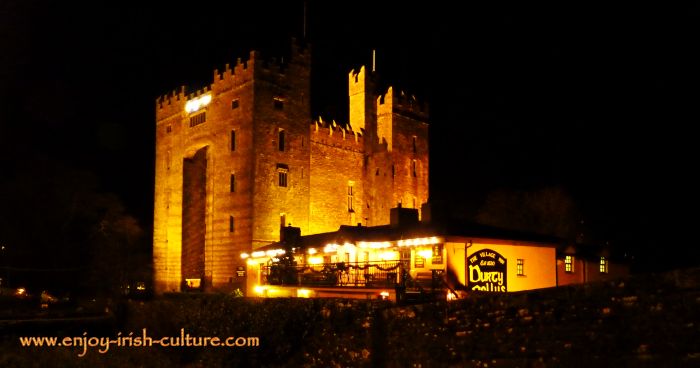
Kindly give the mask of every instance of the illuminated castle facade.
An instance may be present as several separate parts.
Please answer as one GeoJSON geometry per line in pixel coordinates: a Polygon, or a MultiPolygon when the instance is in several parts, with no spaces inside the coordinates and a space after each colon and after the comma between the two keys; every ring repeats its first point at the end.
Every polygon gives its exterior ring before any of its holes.
{"type": "Polygon", "coordinates": [[[337,230],[342,225],[376,226],[389,223],[389,209],[401,203],[404,208],[418,208],[428,200],[428,109],[416,100],[392,89],[377,91],[374,74],[363,67],[348,75],[349,121],[346,125],[312,119],[310,109],[310,54],[309,49],[293,45],[290,59],[284,64],[262,59],[254,50],[248,59],[214,73],[213,82],[203,90],[188,94],[185,87],[156,100],[156,161],[154,223],[154,267],[156,292],[179,291],[189,287],[209,289],[243,289],[246,282],[245,263],[240,254],[279,240],[281,227],[290,224],[301,229],[303,235],[337,230]]]}

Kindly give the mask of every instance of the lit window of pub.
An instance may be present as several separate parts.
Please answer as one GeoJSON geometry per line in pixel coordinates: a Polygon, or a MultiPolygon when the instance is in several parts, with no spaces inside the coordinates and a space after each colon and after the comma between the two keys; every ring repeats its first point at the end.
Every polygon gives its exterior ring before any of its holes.
{"type": "Polygon", "coordinates": [[[520,276],[524,276],[524,259],[517,259],[517,275],[520,276]]]}
{"type": "Polygon", "coordinates": [[[599,269],[600,273],[608,273],[608,261],[605,256],[601,256],[600,259],[599,269]]]}
{"type": "Polygon", "coordinates": [[[574,262],[573,264],[574,257],[569,255],[566,255],[565,258],[565,270],[566,272],[573,273],[574,271],[574,262]]]}

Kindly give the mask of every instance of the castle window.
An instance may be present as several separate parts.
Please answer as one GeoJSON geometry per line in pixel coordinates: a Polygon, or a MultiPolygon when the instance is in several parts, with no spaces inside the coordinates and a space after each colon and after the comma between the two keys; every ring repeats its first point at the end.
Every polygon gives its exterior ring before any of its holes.
{"type": "Polygon", "coordinates": [[[520,276],[524,276],[524,259],[517,259],[517,275],[520,276]]]}
{"type": "Polygon", "coordinates": [[[236,149],[236,131],[234,130],[232,130],[230,136],[230,143],[231,151],[235,151],[236,149]]]}
{"type": "Polygon", "coordinates": [[[348,211],[350,212],[354,212],[353,207],[353,182],[349,182],[347,189],[347,199],[348,211]]]}
{"type": "Polygon", "coordinates": [[[278,150],[281,151],[285,151],[285,135],[286,135],[284,130],[280,130],[278,133],[278,150]]]}
{"type": "Polygon", "coordinates": [[[287,182],[288,166],[285,164],[277,164],[278,180],[278,186],[283,187],[287,187],[287,182]]]}
{"type": "Polygon", "coordinates": [[[574,257],[569,255],[566,255],[565,258],[565,272],[569,273],[573,273],[574,271],[574,265],[573,260],[574,262],[574,257]]]}
{"type": "Polygon", "coordinates": [[[277,110],[283,110],[284,106],[284,101],[283,99],[279,97],[275,97],[273,101],[274,101],[274,108],[277,110]]]}
{"type": "Polygon", "coordinates": [[[605,256],[601,256],[600,259],[599,269],[600,273],[608,273],[608,265],[609,263],[605,256]]]}
{"type": "Polygon", "coordinates": [[[379,168],[377,168],[375,174],[375,176],[379,176],[379,168]]]}
{"type": "Polygon", "coordinates": [[[230,176],[230,191],[231,193],[235,192],[235,176],[236,175],[232,174],[230,176]]]}
{"type": "Polygon", "coordinates": [[[166,133],[171,133],[172,131],[172,127],[171,125],[167,125],[166,129],[166,133]]]}
{"type": "Polygon", "coordinates": [[[417,167],[416,160],[412,160],[412,173],[413,177],[417,177],[417,167]]]}
{"type": "Polygon", "coordinates": [[[199,125],[205,122],[206,120],[206,112],[201,112],[201,113],[191,116],[190,119],[189,126],[192,127],[199,125]]]}
{"type": "Polygon", "coordinates": [[[393,163],[391,168],[392,172],[392,178],[395,177],[395,166],[393,163]]]}
{"type": "Polygon", "coordinates": [[[412,141],[413,153],[417,153],[417,137],[415,136],[413,136],[412,141]]]}
{"type": "Polygon", "coordinates": [[[232,100],[231,104],[231,108],[233,109],[237,109],[239,106],[239,100],[237,99],[233,99],[235,100],[232,100]]]}
{"type": "Polygon", "coordinates": [[[234,216],[230,215],[232,216],[229,216],[229,230],[232,234],[234,231],[234,216]]]}

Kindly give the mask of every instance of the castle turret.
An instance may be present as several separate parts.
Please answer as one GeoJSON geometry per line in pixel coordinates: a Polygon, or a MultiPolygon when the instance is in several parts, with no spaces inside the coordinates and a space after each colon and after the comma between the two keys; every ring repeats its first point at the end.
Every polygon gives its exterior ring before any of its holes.
{"type": "Polygon", "coordinates": [[[370,146],[366,147],[371,150],[373,142],[376,140],[376,92],[375,94],[376,85],[372,73],[367,73],[363,65],[358,71],[353,70],[348,74],[349,112],[349,121],[353,130],[361,132],[367,136],[366,143],[370,146]]]}

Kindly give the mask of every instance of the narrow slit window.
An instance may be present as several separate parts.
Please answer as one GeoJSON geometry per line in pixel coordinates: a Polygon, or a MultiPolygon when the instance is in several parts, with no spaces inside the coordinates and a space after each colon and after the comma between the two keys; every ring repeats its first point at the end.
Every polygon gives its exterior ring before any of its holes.
{"type": "Polygon", "coordinates": [[[235,226],[234,220],[234,216],[230,215],[232,216],[229,216],[229,229],[230,233],[233,233],[235,229],[234,224],[235,226]]]}
{"type": "Polygon", "coordinates": [[[285,143],[286,133],[284,130],[280,130],[278,133],[278,150],[281,151],[285,151],[285,143]]]}
{"type": "Polygon", "coordinates": [[[232,100],[231,104],[231,108],[233,109],[237,109],[239,106],[239,100],[237,99],[233,99],[235,100],[232,100]]]}
{"type": "Polygon", "coordinates": [[[230,177],[230,192],[233,193],[235,192],[236,185],[235,184],[235,174],[231,174],[230,177]]]}
{"type": "Polygon", "coordinates": [[[353,207],[353,185],[354,184],[350,183],[347,188],[347,198],[348,212],[354,212],[353,207]]]}
{"type": "Polygon", "coordinates": [[[236,149],[236,131],[234,130],[232,130],[230,136],[230,145],[231,151],[235,151],[236,149]]]}

